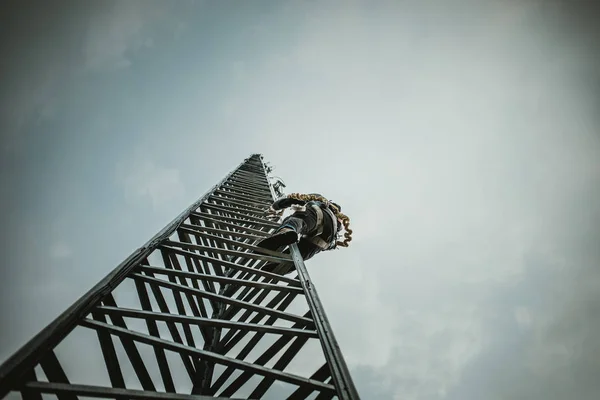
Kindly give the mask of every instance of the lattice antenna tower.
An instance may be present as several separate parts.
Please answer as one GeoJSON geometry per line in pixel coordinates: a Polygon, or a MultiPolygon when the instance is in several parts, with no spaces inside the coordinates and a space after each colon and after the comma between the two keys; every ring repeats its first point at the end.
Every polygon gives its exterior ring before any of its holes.
{"type": "Polygon", "coordinates": [[[273,231],[277,224],[267,219],[263,211],[274,201],[275,193],[261,155],[255,154],[244,161],[220,182],[135,252],[0,366],[0,398],[47,399],[68,400],[90,398],[123,399],[206,399],[210,398],[295,399],[359,399],[358,395],[321,303],[296,245],[283,253],[256,248],[255,243],[273,231]],[[268,273],[259,268],[270,262],[279,263],[276,270],[268,273]],[[277,274],[293,265],[296,269],[289,275],[277,274]]]}

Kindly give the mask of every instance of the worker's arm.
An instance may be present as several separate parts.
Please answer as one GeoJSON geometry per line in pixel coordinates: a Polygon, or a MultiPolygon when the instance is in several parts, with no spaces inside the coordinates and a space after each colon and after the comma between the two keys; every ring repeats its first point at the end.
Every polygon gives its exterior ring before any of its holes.
{"type": "Polygon", "coordinates": [[[271,207],[274,210],[279,210],[287,208],[293,205],[302,205],[306,204],[306,201],[294,199],[295,198],[290,198],[286,196],[280,198],[273,203],[271,207]]]}

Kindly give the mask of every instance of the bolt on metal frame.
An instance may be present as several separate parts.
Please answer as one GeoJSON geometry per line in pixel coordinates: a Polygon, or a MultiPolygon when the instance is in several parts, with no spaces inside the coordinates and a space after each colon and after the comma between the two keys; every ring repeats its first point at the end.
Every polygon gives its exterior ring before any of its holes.
{"type": "Polygon", "coordinates": [[[358,399],[358,394],[303,260],[295,243],[284,253],[257,248],[255,243],[273,231],[279,225],[265,218],[264,210],[274,201],[275,193],[261,155],[255,154],[244,161],[218,184],[141,247],[0,366],[0,398],[15,396],[25,399],[42,399],[51,394],[59,399],[98,398],[129,399],[283,398],[358,399]],[[307,344],[316,341],[319,354],[311,353],[301,361],[316,360],[319,364],[309,373],[290,372],[289,368],[307,344]],[[79,383],[69,377],[76,374],[86,360],[99,372],[87,375],[93,382],[79,383]],[[67,342],[81,329],[93,334],[83,349],[67,342]],[[287,310],[293,302],[305,304],[306,312],[300,313],[287,310]],[[279,263],[274,272],[259,269],[268,262],[279,263]],[[281,275],[276,272],[288,270],[292,264],[296,271],[290,275],[281,275]],[[58,357],[65,348],[68,357],[58,357]]]}

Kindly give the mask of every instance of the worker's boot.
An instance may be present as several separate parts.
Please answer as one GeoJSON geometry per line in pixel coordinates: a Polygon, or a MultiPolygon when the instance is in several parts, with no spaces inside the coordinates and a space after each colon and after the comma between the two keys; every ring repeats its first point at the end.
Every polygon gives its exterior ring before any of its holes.
{"type": "Polygon", "coordinates": [[[260,241],[256,246],[270,250],[276,250],[287,245],[297,242],[298,238],[298,234],[294,229],[287,227],[283,227],[278,231],[271,236],[260,241]]]}

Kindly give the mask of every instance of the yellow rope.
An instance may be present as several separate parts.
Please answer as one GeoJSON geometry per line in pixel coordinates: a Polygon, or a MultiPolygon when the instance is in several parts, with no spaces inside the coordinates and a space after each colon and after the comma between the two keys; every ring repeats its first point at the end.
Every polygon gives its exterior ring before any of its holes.
{"type": "Polygon", "coordinates": [[[343,224],[345,229],[344,240],[343,242],[337,241],[335,245],[343,247],[348,247],[349,243],[352,239],[352,231],[349,226],[350,222],[349,217],[342,213],[340,211],[335,205],[331,203],[325,198],[321,196],[315,195],[311,195],[296,193],[292,193],[286,197],[290,198],[303,201],[319,201],[331,206],[337,218],[341,220],[343,224]]]}

